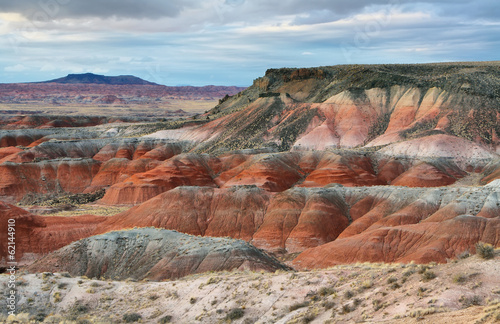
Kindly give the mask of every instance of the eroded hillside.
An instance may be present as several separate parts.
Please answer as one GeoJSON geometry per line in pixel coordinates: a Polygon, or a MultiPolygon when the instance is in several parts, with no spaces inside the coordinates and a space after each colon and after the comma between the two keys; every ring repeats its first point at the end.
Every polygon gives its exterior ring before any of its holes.
{"type": "MultiPolygon", "coordinates": [[[[500,246],[499,200],[500,162],[499,154],[499,64],[481,63],[415,65],[365,65],[269,70],[250,87],[232,96],[224,96],[214,108],[201,115],[184,119],[118,123],[113,118],[89,119],[67,128],[62,117],[56,125],[46,126],[55,120],[20,119],[11,121],[7,130],[0,130],[0,218],[3,226],[8,218],[15,218],[19,225],[19,258],[25,264],[81,239],[94,240],[96,235],[138,227],[156,227],[194,235],[240,239],[273,254],[297,269],[322,268],[340,264],[361,262],[444,262],[466,251],[474,251],[478,241],[500,246]],[[66,217],[55,215],[34,215],[42,210],[47,213],[65,210],[66,217]],[[120,205],[120,213],[96,212],[120,205]]],[[[2,249],[2,263],[6,252],[2,249]]]]}

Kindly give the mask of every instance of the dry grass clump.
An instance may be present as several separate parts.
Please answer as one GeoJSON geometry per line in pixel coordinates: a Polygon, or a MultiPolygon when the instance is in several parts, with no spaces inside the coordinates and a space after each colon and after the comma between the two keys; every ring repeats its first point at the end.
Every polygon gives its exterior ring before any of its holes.
{"type": "Polygon", "coordinates": [[[436,278],[438,276],[432,271],[430,271],[426,270],[426,271],[422,273],[422,280],[425,281],[429,281],[436,278]]]}
{"type": "Polygon", "coordinates": [[[291,312],[300,308],[307,307],[308,307],[310,303],[308,302],[310,301],[303,301],[305,302],[296,303],[290,306],[289,307],[289,311],[291,312]]]}
{"type": "Polygon", "coordinates": [[[465,274],[459,273],[455,275],[454,275],[452,279],[454,283],[461,284],[465,283],[466,282],[468,278],[465,274]]]}
{"type": "Polygon", "coordinates": [[[480,242],[476,244],[476,253],[482,258],[486,260],[494,258],[494,248],[491,244],[480,242]]]}
{"type": "Polygon", "coordinates": [[[474,296],[461,296],[461,298],[459,300],[464,308],[467,308],[471,306],[477,306],[481,305],[483,300],[482,300],[481,296],[477,295],[472,295],[474,296]]]}
{"type": "Polygon", "coordinates": [[[437,313],[446,312],[447,310],[446,308],[440,307],[432,307],[428,308],[422,309],[417,309],[413,311],[410,312],[409,316],[415,318],[423,317],[423,316],[437,313]]]}

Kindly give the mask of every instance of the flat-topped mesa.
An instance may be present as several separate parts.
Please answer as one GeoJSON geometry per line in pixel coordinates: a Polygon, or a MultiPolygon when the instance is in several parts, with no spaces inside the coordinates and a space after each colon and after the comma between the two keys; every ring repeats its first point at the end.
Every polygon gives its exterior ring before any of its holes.
{"type": "Polygon", "coordinates": [[[72,84],[100,84],[123,85],[156,85],[156,83],[150,82],[137,77],[131,75],[109,76],[99,75],[91,73],[84,73],[82,74],[69,74],[65,77],[47,81],[40,83],[49,83],[72,84]]]}
{"type": "Polygon", "coordinates": [[[454,136],[481,145],[495,153],[500,146],[500,83],[500,72],[497,63],[485,63],[449,64],[384,65],[349,65],[294,69],[286,68],[268,70],[264,76],[255,80],[252,86],[238,94],[224,100],[203,116],[211,119],[209,123],[188,130],[180,137],[189,138],[198,144],[196,151],[215,152],[272,147],[279,151],[363,147],[372,147],[439,134],[454,136]]]}

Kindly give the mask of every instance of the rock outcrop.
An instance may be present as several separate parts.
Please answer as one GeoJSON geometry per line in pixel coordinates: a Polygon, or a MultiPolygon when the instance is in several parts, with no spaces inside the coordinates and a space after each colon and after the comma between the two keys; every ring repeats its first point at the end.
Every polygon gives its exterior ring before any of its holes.
{"type": "Polygon", "coordinates": [[[100,277],[123,280],[128,278],[159,280],[179,278],[187,275],[212,271],[228,271],[236,269],[258,271],[272,271],[288,269],[275,259],[247,243],[242,241],[224,238],[213,238],[192,236],[172,231],[147,228],[125,231],[112,232],[80,240],[50,254],[30,266],[27,270],[36,272],[51,271],[66,271],[75,276],[100,277]]]}

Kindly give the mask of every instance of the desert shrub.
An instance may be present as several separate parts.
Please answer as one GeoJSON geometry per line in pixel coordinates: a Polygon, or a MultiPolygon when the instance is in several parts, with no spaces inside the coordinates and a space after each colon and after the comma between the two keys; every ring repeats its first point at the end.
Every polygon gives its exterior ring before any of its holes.
{"type": "Polygon", "coordinates": [[[427,288],[421,287],[420,286],[417,290],[417,296],[422,297],[424,296],[425,291],[427,291],[427,288]]]}
{"type": "Polygon", "coordinates": [[[61,294],[60,292],[55,292],[53,298],[54,296],[54,302],[59,303],[57,302],[61,302],[62,299],[61,294]]]}
{"type": "Polygon", "coordinates": [[[27,281],[22,279],[17,281],[16,282],[16,286],[18,287],[27,286],[29,285],[27,281]]]}
{"type": "Polygon", "coordinates": [[[393,291],[394,290],[401,288],[401,285],[396,282],[395,282],[391,284],[390,287],[393,291]]]}
{"type": "Polygon", "coordinates": [[[415,271],[412,269],[410,269],[402,273],[403,277],[408,277],[412,275],[412,273],[413,275],[415,271]]]}
{"type": "Polygon", "coordinates": [[[57,287],[59,288],[57,289],[65,289],[66,288],[68,284],[66,283],[59,283],[57,287]]]}
{"type": "Polygon", "coordinates": [[[373,287],[373,281],[371,280],[366,280],[362,282],[361,287],[364,289],[368,289],[372,287],[373,287]]]}
{"type": "Polygon", "coordinates": [[[42,274],[42,278],[43,280],[47,280],[49,277],[53,276],[53,274],[49,272],[45,272],[43,273],[42,274]]]}
{"type": "Polygon", "coordinates": [[[467,249],[466,251],[459,253],[457,256],[458,259],[465,259],[469,257],[470,257],[471,254],[470,253],[467,249]]]}
{"type": "Polygon", "coordinates": [[[148,297],[148,298],[153,301],[158,299],[159,297],[157,294],[153,294],[148,297]]]}
{"type": "Polygon", "coordinates": [[[397,282],[397,278],[395,277],[391,277],[387,279],[387,283],[390,284],[397,282]]]}
{"type": "Polygon", "coordinates": [[[195,304],[197,300],[197,298],[195,297],[191,297],[190,300],[190,304],[195,304]]]}
{"type": "Polygon", "coordinates": [[[206,284],[209,285],[209,284],[213,284],[218,283],[221,279],[217,277],[210,277],[207,282],[206,284]]]}
{"type": "Polygon", "coordinates": [[[309,306],[309,302],[307,301],[303,301],[305,302],[298,303],[292,304],[294,305],[289,306],[289,311],[291,312],[300,308],[306,307],[309,306]]]}
{"type": "Polygon", "coordinates": [[[302,319],[302,322],[305,323],[309,323],[313,321],[316,317],[316,315],[311,313],[307,313],[302,319]]]}
{"type": "Polygon", "coordinates": [[[79,319],[77,322],[77,324],[92,324],[89,320],[85,319],[79,319]]]}
{"type": "Polygon", "coordinates": [[[328,310],[328,309],[332,309],[335,305],[336,304],[332,301],[323,301],[322,304],[323,307],[328,310]]]}
{"type": "Polygon", "coordinates": [[[487,260],[488,259],[492,259],[494,256],[494,247],[490,244],[480,242],[476,244],[476,253],[482,258],[487,260]]]}
{"type": "Polygon", "coordinates": [[[242,318],[244,315],[244,310],[241,308],[234,308],[226,315],[226,319],[231,321],[234,320],[242,318]]]}
{"type": "Polygon", "coordinates": [[[84,313],[88,312],[88,307],[85,305],[83,305],[78,303],[73,306],[73,310],[78,313],[84,313]]]}
{"type": "Polygon", "coordinates": [[[467,276],[463,274],[456,274],[453,278],[453,282],[459,284],[465,283],[467,280],[467,276]]]}
{"type": "Polygon", "coordinates": [[[350,306],[347,304],[346,304],[342,306],[341,310],[341,314],[346,314],[351,312],[352,311],[350,306]]]}
{"type": "Polygon", "coordinates": [[[429,266],[424,265],[420,265],[418,269],[418,273],[421,274],[422,274],[428,270],[429,268],[429,266]]]}
{"type": "Polygon", "coordinates": [[[421,309],[417,309],[411,312],[410,312],[409,316],[415,318],[419,318],[423,316],[432,314],[439,313],[446,311],[444,308],[443,308],[429,307],[431,308],[421,309]]]}
{"type": "Polygon", "coordinates": [[[47,316],[47,314],[43,313],[39,313],[35,315],[32,317],[32,321],[33,320],[37,322],[43,322],[47,316]]]}
{"type": "Polygon", "coordinates": [[[332,287],[323,287],[318,291],[319,295],[324,296],[328,296],[333,294],[337,291],[332,287]]]}
{"type": "Polygon", "coordinates": [[[161,324],[163,324],[170,323],[172,319],[172,316],[168,315],[167,315],[163,317],[158,321],[161,324]]]}
{"type": "Polygon", "coordinates": [[[375,299],[377,300],[373,300],[372,303],[374,310],[375,311],[377,311],[382,308],[383,304],[382,303],[379,299],[375,299]]]}
{"type": "Polygon", "coordinates": [[[123,315],[123,321],[127,323],[136,322],[143,318],[142,317],[140,314],[136,313],[127,313],[123,315]]]}
{"type": "Polygon", "coordinates": [[[437,277],[437,276],[434,272],[430,271],[425,271],[422,275],[422,280],[427,281],[429,281],[437,277]]]}
{"type": "Polygon", "coordinates": [[[459,300],[459,302],[461,302],[464,308],[466,308],[472,306],[477,306],[481,305],[482,301],[482,299],[480,296],[476,295],[469,297],[462,296],[459,300]]]}
{"type": "Polygon", "coordinates": [[[345,291],[344,296],[347,299],[349,299],[353,297],[354,296],[354,292],[350,290],[346,290],[348,291],[345,291]]]}

